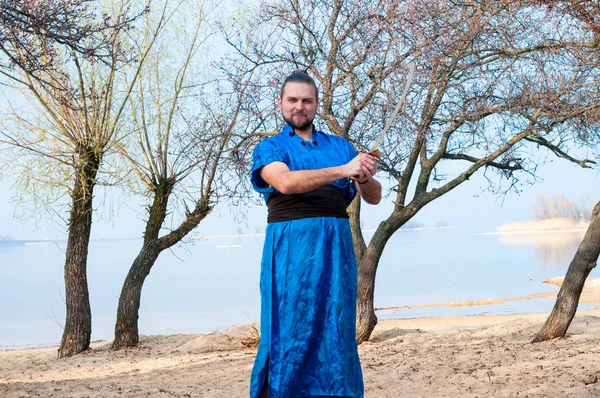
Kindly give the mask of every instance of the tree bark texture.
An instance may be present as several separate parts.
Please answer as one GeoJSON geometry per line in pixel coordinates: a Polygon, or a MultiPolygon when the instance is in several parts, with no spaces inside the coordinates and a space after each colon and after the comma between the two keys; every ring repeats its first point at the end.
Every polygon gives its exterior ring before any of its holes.
{"type": "Polygon", "coordinates": [[[352,236],[355,255],[357,263],[362,258],[366,250],[366,246],[363,235],[361,229],[360,221],[361,199],[359,195],[356,195],[355,199],[352,202],[348,208],[348,211],[350,226],[352,232],[352,236]]]}
{"type": "Polygon", "coordinates": [[[596,265],[600,252],[600,201],[594,207],[590,224],[582,241],[573,259],[570,264],[555,303],[553,310],[543,326],[531,342],[541,342],[556,338],[564,337],[575,315],[584,283],[590,272],[596,265]]]}
{"type": "Polygon", "coordinates": [[[137,345],[139,340],[138,322],[142,288],[144,282],[160,253],[157,242],[161,228],[167,213],[168,201],[174,185],[167,180],[155,189],[153,202],[149,210],[149,216],[145,230],[143,247],[134,261],[125,279],[119,299],[115,329],[115,337],[113,343],[113,349],[119,349],[123,347],[132,347],[137,345]]]}
{"type": "Polygon", "coordinates": [[[134,261],[125,280],[119,299],[115,329],[115,337],[113,343],[113,349],[120,349],[126,347],[133,347],[137,345],[139,341],[139,332],[138,328],[139,310],[141,302],[141,294],[144,281],[149,274],[160,253],[156,244],[143,245],[144,246],[134,261]]]}
{"type": "Polygon", "coordinates": [[[143,285],[157,259],[162,251],[171,247],[179,242],[209,214],[212,208],[208,203],[208,198],[204,197],[198,201],[195,209],[187,215],[186,219],[178,228],[167,235],[159,238],[160,229],[163,224],[167,214],[168,200],[174,185],[174,180],[165,183],[155,191],[153,203],[149,210],[149,216],[144,237],[144,244],[140,252],[134,261],[126,278],[120,294],[115,327],[115,337],[113,343],[113,349],[117,350],[126,347],[136,347],[139,341],[138,319],[143,285]]]}
{"type": "Polygon", "coordinates": [[[92,208],[93,190],[101,158],[91,146],[79,149],[80,166],[75,169],[75,182],[72,194],[72,203],[70,215],[64,272],[65,286],[66,316],[64,331],[58,353],[59,358],[67,357],[83,352],[89,348],[92,327],[91,318],[91,311],[87,281],[87,259],[92,220],[92,208]]]}
{"type": "Polygon", "coordinates": [[[375,313],[374,302],[375,278],[378,264],[386,244],[390,238],[412,215],[413,214],[401,214],[395,213],[387,220],[380,224],[369,244],[364,255],[359,262],[358,269],[357,321],[356,328],[356,339],[359,344],[369,339],[372,332],[377,323],[377,318],[375,313]]]}

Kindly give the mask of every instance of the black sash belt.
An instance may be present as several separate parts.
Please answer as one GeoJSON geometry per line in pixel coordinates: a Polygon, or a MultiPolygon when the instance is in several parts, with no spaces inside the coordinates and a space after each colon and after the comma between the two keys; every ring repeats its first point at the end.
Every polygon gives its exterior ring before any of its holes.
{"type": "Polygon", "coordinates": [[[271,197],[268,202],[268,214],[267,221],[268,223],[306,218],[319,217],[329,217],[348,218],[344,197],[342,189],[331,184],[327,184],[312,191],[301,194],[278,194],[271,197]]]}

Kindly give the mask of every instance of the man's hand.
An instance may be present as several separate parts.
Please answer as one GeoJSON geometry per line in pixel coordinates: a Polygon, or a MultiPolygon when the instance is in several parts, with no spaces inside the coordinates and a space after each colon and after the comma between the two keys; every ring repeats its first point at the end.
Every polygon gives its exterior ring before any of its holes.
{"type": "Polygon", "coordinates": [[[349,177],[353,178],[362,182],[367,180],[374,176],[377,171],[378,164],[374,157],[365,153],[361,153],[345,165],[345,174],[349,177]]]}
{"type": "Polygon", "coordinates": [[[362,173],[358,173],[359,177],[360,178],[356,179],[362,183],[366,182],[370,178],[374,177],[378,169],[378,162],[374,157],[370,155],[365,153],[361,153],[358,157],[359,157],[361,164],[362,173]]]}
{"type": "Polygon", "coordinates": [[[345,165],[344,170],[345,177],[353,178],[357,178],[364,177],[363,164],[362,165],[361,154],[359,154],[349,162],[345,165]]]}
{"type": "Polygon", "coordinates": [[[362,153],[357,157],[360,162],[361,168],[360,173],[356,175],[356,179],[355,186],[360,196],[369,204],[378,204],[381,199],[381,184],[376,180],[372,178],[376,173],[378,169],[378,161],[372,156],[366,153],[362,153]]]}

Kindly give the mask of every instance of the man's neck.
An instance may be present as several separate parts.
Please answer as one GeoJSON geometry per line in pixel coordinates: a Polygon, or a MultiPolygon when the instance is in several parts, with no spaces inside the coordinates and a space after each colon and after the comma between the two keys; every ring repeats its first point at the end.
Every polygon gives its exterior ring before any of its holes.
{"type": "Polygon", "coordinates": [[[299,136],[305,140],[312,141],[313,131],[313,127],[312,125],[307,129],[303,130],[295,129],[294,127],[294,132],[299,136]]]}

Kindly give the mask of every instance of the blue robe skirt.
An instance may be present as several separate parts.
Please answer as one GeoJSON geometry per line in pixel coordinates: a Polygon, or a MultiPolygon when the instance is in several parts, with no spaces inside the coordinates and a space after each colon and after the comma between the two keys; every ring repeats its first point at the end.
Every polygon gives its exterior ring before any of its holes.
{"type": "MultiPolygon", "coordinates": [[[[250,398],[258,398],[268,380],[268,396],[272,398],[321,397],[363,397],[363,382],[355,335],[356,323],[357,268],[348,218],[315,217],[271,223],[267,225],[261,268],[260,288],[261,294],[261,338],[251,377],[250,398]]],[[[276,193],[259,180],[259,169],[273,159],[273,147],[280,158],[274,161],[284,161],[294,169],[302,168],[302,163],[308,163],[317,169],[319,160],[314,159],[316,152],[309,152],[311,148],[300,148],[301,157],[295,151],[294,138],[285,127],[278,139],[283,141],[256,147],[253,179],[254,187],[266,196],[276,193]]],[[[318,136],[329,156],[323,157],[326,162],[336,161],[340,164],[348,162],[356,153],[336,137],[331,137],[334,146],[341,144],[342,151],[333,151],[321,132],[318,136]]],[[[355,193],[350,182],[341,180],[335,183],[347,193],[347,200],[351,200],[355,193]]]]}
{"type": "Polygon", "coordinates": [[[269,397],[307,397],[330,396],[363,397],[362,374],[359,361],[355,336],[357,272],[348,220],[334,217],[319,217],[268,224],[261,268],[261,339],[252,375],[251,396],[258,398],[268,374],[269,397]]]}

